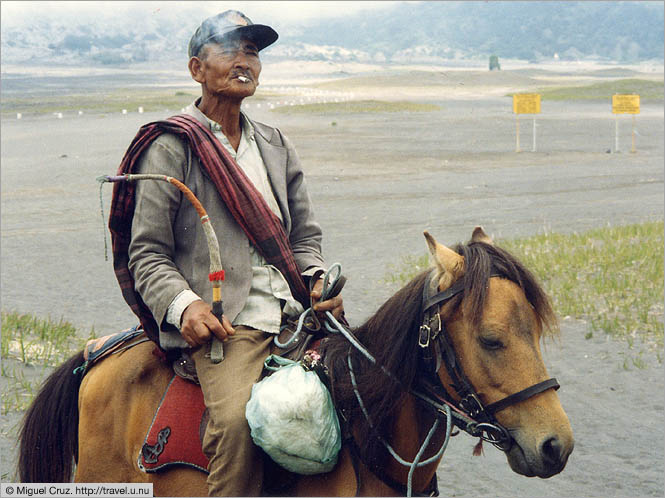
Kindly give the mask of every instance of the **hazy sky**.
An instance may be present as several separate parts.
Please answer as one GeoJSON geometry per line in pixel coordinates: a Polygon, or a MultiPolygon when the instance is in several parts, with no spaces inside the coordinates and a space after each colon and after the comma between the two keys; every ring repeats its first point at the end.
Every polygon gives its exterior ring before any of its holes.
{"type": "Polygon", "coordinates": [[[52,1],[48,2],[10,1],[3,0],[0,4],[3,25],[8,26],[28,22],[32,19],[45,18],[76,18],[80,20],[81,16],[110,17],[129,16],[138,12],[149,12],[155,16],[176,14],[180,11],[191,13],[194,9],[201,12],[201,18],[229,9],[241,10],[257,23],[284,22],[299,22],[314,18],[333,17],[343,16],[363,10],[376,10],[397,2],[377,1],[255,1],[222,2],[218,1],[198,2],[133,1],[102,1],[98,2],[84,1],[52,1]]]}

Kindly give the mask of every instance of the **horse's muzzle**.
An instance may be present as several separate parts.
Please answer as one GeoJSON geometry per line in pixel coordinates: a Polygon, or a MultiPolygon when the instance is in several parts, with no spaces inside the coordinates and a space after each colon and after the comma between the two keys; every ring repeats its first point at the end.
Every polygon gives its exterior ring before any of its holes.
{"type": "Polygon", "coordinates": [[[574,446],[574,442],[572,441],[568,444],[566,444],[559,438],[555,436],[547,439],[541,443],[539,450],[541,459],[543,463],[543,467],[547,473],[546,475],[539,475],[539,477],[550,477],[561,472],[565,466],[574,446]]]}
{"type": "Polygon", "coordinates": [[[524,448],[519,442],[519,437],[514,434],[516,443],[512,447],[507,453],[507,458],[512,470],[519,474],[531,477],[549,478],[560,473],[565,467],[569,457],[574,447],[574,440],[554,435],[550,435],[543,438],[533,451],[524,448]]]}

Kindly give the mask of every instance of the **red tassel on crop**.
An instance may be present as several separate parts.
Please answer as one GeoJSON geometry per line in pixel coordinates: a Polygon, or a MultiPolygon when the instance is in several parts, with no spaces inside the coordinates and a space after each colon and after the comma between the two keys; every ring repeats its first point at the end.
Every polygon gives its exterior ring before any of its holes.
{"type": "Polygon", "coordinates": [[[225,272],[223,269],[222,271],[214,272],[209,274],[209,280],[212,281],[223,281],[225,278],[225,272]]]}
{"type": "Polygon", "coordinates": [[[482,455],[484,456],[483,444],[483,440],[479,438],[479,442],[474,446],[473,452],[473,456],[478,456],[482,455]]]}

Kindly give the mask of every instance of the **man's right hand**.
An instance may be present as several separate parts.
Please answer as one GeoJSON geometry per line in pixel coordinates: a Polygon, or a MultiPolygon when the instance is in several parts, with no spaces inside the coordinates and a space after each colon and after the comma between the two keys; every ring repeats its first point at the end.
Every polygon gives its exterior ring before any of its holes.
{"type": "Polygon", "coordinates": [[[187,343],[192,347],[203,345],[210,341],[213,335],[223,341],[225,341],[229,335],[233,335],[235,332],[229,320],[223,314],[221,323],[214,315],[210,305],[202,300],[198,300],[191,303],[184,311],[182,315],[181,326],[181,334],[187,343]]]}

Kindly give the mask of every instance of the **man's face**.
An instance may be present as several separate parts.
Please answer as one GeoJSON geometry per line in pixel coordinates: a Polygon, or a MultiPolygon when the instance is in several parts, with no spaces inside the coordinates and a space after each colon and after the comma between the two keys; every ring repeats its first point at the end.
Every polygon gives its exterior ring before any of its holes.
{"type": "Polygon", "coordinates": [[[210,94],[225,98],[244,98],[254,94],[259,83],[259,77],[261,70],[261,64],[259,58],[259,52],[255,44],[248,40],[242,38],[234,40],[225,41],[221,44],[208,44],[204,46],[199,57],[201,61],[200,70],[193,74],[195,80],[204,85],[210,94]]]}

